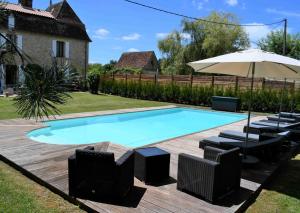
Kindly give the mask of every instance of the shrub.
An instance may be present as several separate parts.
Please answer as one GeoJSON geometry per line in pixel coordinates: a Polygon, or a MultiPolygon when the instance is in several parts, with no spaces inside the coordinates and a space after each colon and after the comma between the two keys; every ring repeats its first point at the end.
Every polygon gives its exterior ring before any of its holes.
{"type": "MultiPolygon", "coordinates": [[[[187,83],[182,85],[174,83],[161,84],[153,82],[134,81],[114,80],[103,78],[101,84],[101,92],[110,94],[139,99],[152,100],[185,104],[189,104],[201,106],[211,106],[211,97],[215,95],[222,96],[237,97],[241,99],[241,110],[248,110],[248,102],[250,98],[250,90],[237,90],[233,87],[215,87],[203,85],[190,87],[187,83]]],[[[269,89],[255,89],[253,92],[253,98],[252,107],[254,111],[267,112],[277,112],[279,108],[280,99],[282,91],[269,89]]],[[[282,110],[286,111],[290,111],[291,109],[300,108],[299,101],[300,103],[300,91],[298,90],[294,92],[291,90],[285,93],[283,100],[283,106],[282,110]]]]}
{"type": "Polygon", "coordinates": [[[89,73],[88,75],[88,79],[89,89],[92,94],[98,94],[100,81],[100,75],[97,73],[89,73]]]}

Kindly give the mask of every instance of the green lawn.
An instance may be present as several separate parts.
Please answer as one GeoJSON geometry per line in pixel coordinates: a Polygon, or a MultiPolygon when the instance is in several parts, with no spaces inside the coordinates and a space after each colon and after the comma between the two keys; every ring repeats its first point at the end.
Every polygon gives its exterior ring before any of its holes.
{"type": "MultiPolygon", "coordinates": [[[[125,98],[117,96],[105,95],[93,95],[89,93],[83,93],[77,92],[79,93],[71,93],[72,98],[64,105],[59,107],[62,113],[62,114],[71,113],[86,112],[106,110],[120,109],[125,108],[146,107],[168,105],[165,103],[150,101],[141,100],[125,98]]],[[[20,116],[16,113],[16,109],[13,104],[12,98],[0,98],[0,119],[8,119],[17,118],[20,116]]]]}
{"type": "Polygon", "coordinates": [[[0,161],[0,212],[5,212],[24,213],[28,212],[51,213],[77,213],[84,212],[74,205],[65,200],[59,196],[53,193],[47,189],[32,181],[17,171],[0,161]]]}
{"type": "Polygon", "coordinates": [[[264,188],[254,204],[247,210],[247,213],[277,213],[285,212],[292,213],[296,213],[300,212],[300,153],[295,158],[291,160],[288,164],[269,185],[265,190],[264,188]]]}

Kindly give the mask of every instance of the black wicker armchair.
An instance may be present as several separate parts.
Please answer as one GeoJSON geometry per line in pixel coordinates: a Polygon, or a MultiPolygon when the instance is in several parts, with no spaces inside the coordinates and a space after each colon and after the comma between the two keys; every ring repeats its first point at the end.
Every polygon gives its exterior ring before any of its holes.
{"type": "Polygon", "coordinates": [[[69,181],[69,196],[91,199],[106,198],[120,199],[126,196],[126,194],[130,191],[134,184],[134,152],[129,151],[115,162],[113,153],[103,152],[96,152],[93,147],[88,147],[83,150],[76,150],[75,154],[69,157],[68,161],[69,181]]]}
{"type": "Polygon", "coordinates": [[[189,155],[185,154],[179,154],[178,170],[177,187],[178,190],[190,192],[201,197],[211,202],[215,202],[218,199],[231,192],[240,188],[241,168],[241,159],[239,155],[239,148],[235,148],[230,150],[224,150],[206,146],[204,150],[204,159],[189,155]]]}

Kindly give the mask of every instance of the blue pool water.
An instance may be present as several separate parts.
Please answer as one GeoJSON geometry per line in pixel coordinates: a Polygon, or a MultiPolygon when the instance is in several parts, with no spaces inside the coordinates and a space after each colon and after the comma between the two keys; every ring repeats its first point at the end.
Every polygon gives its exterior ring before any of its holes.
{"type": "Polygon", "coordinates": [[[241,114],[222,112],[216,112],[204,110],[181,108],[174,108],[170,109],[166,109],[129,113],[80,118],[45,122],[48,127],[32,131],[28,135],[29,138],[36,141],[52,144],[87,144],[101,142],[110,142],[133,148],[142,146],[158,142],[172,138],[205,130],[245,119],[245,115],[241,114]]]}

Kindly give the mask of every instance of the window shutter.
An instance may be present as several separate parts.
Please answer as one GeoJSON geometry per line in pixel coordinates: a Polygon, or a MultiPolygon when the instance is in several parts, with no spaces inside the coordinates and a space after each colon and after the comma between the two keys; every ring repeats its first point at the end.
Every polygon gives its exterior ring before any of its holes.
{"type": "Polygon", "coordinates": [[[18,76],[18,81],[23,84],[25,80],[24,72],[22,68],[22,65],[19,65],[18,68],[18,74],[19,78],[18,76]]]}
{"type": "Polygon", "coordinates": [[[22,50],[23,46],[23,36],[21,35],[17,35],[17,47],[22,50]]]}
{"type": "Polygon", "coordinates": [[[1,91],[2,93],[5,88],[5,76],[4,72],[5,74],[4,66],[2,63],[0,66],[0,93],[1,91]]]}
{"type": "Polygon", "coordinates": [[[68,58],[70,57],[70,43],[69,42],[65,42],[65,57],[68,58]]]}
{"type": "MultiPolygon", "coordinates": [[[[4,39],[1,35],[0,40],[0,48],[5,48],[6,41],[5,38],[4,39]]],[[[2,35],[6,37],[6,34],[2,33],[2,35]]]]}
{"type": "Polygon", "coordinates": [[[52,51],[53,57],[57,57],[57,42],[58,41],[54,40],[52,42],[52,51]]]}

